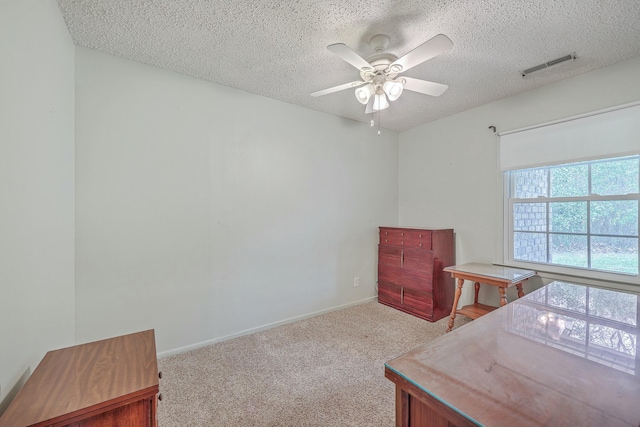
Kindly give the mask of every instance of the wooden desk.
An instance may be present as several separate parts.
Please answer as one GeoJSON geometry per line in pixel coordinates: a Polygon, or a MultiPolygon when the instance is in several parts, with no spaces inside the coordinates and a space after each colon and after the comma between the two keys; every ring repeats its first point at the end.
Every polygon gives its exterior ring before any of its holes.
{"type": "Polygon", "coordinates": [[[545,426],[618,427],[638,427],[640,423],[640,354],[638,342],[640,335],[640,293],[620,292],[561,282],[554,282],[385,364],[385,376],[396,384],[396,427],[446,426],[537,427],[545,426]]]}
{"type": "Polygon", "coordinates": [[[506,292],[507,288],[515,285],[518,291],[518,298],[524,296],[524,292],[522,287],[522,283],[536,274],[534,271],[498,266],[489,264],[473,263],[466,263],[468,264],[456,265],[445,268],[443,271],[450,272],[454,279],[458,279],[458,285],[456,289],[447,332],[451,331],[454,325],[456,313],[464,315],[472,319],[475,319],[498,308],[478,303],[478,298],[480,283],[487,284],[498,287],[500,298],[500,306],[507,305],[506,292]],[[465,280],[469,280],[475,283],[475,296],[473,304],[457,309],[459,300],[465,280]]]}
{"type": "Polygon", "coordinates": [[[156,397],[159,390],[159,382],[154,331],[146,331],[48,352],[0,419],[0,427],[51,427],[69,426],[78,427],[101,426],[156,427],[156,397]]]}

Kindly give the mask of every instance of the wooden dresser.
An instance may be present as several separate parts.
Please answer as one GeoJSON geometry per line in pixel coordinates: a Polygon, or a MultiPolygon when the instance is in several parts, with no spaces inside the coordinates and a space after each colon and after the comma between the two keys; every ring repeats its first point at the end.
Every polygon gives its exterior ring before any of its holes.
{"type": "Polygon", "coordinates": [[[380,240],[378,248],[378,302],[430,321],[436,321],[450,314],[454,297],[455,285],[452,277],[441,270],[455,264],[454,238],[452,229],[424,229],[380,227],[380,240]]]}
{"type": "Polygon", "coordinates": [[[0,427],[52,426],[89,427],[125,426],[130,427],[157,427],[156,414],[159,383],[154,330],[141,332],[48,352],[0,419],[0,427]]]}

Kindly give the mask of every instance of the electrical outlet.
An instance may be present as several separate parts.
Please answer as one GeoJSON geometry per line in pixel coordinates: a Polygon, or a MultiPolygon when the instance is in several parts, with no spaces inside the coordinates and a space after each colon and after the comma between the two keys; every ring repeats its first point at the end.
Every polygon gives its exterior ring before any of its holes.
{"type": "Polygon", "coordinates": [[[355,277],[353,282],[353,286],[356,287],[360,286],[359,285],[359,277],[355,277]]]}

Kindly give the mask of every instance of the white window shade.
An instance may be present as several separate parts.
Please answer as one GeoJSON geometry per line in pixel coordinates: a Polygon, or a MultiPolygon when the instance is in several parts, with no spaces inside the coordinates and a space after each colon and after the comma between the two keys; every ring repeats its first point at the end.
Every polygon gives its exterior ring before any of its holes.
{"type": "Polygon", "coordinates": [[[640,105],[636,104],[629,106],[625,106],[557,122],[500,134],[500,167],[502,171],[565,163],[569,162],[640,153],[640,105]]]}

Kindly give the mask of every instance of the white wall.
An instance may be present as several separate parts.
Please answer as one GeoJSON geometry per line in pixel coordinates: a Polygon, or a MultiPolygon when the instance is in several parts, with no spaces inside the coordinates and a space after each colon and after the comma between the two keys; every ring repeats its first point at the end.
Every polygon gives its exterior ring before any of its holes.
{"type": "MultiPolygon", "coordinates": [[[[497,150],[498,136],[487,128],[493,125],[501,132],[634,101],[640,100],[640,56],[636,58],[461,113],[400,133],[399,164],[399,212],[401,225],[420,225],[424,223],[433,226],[454,228],[456,235],[456,263],[501,261],[497,252],[502,244],[502,193],[497,162],[497,150]]],[[[470,286],[466,286],[463,296],[465,303],[471,300],[470,286]]],[[[481,297],[494,297],[494,291],[489,296],[483,289],[481,297]]]]}
{"type": "Polygon", "coordinates": [[[379,136],[368,126],[78,47],[76,53],[76,339],[80,342],[154,327],[160,353],[220,338],[375,296],[377,226],[397,223],[397,134],[390,131],[379,136]],[[353,288],[353,277],[360,277],[360,287],[353,288]]]}
{"type": "Polygon", "coordinates": [[[55,2],[38,0],[0,0],[0,414],[11,397],[11,391],[25,374],[31,372],[48,350],[73,344],[74,336],[74,122],[74,46],[55,2]]]}

